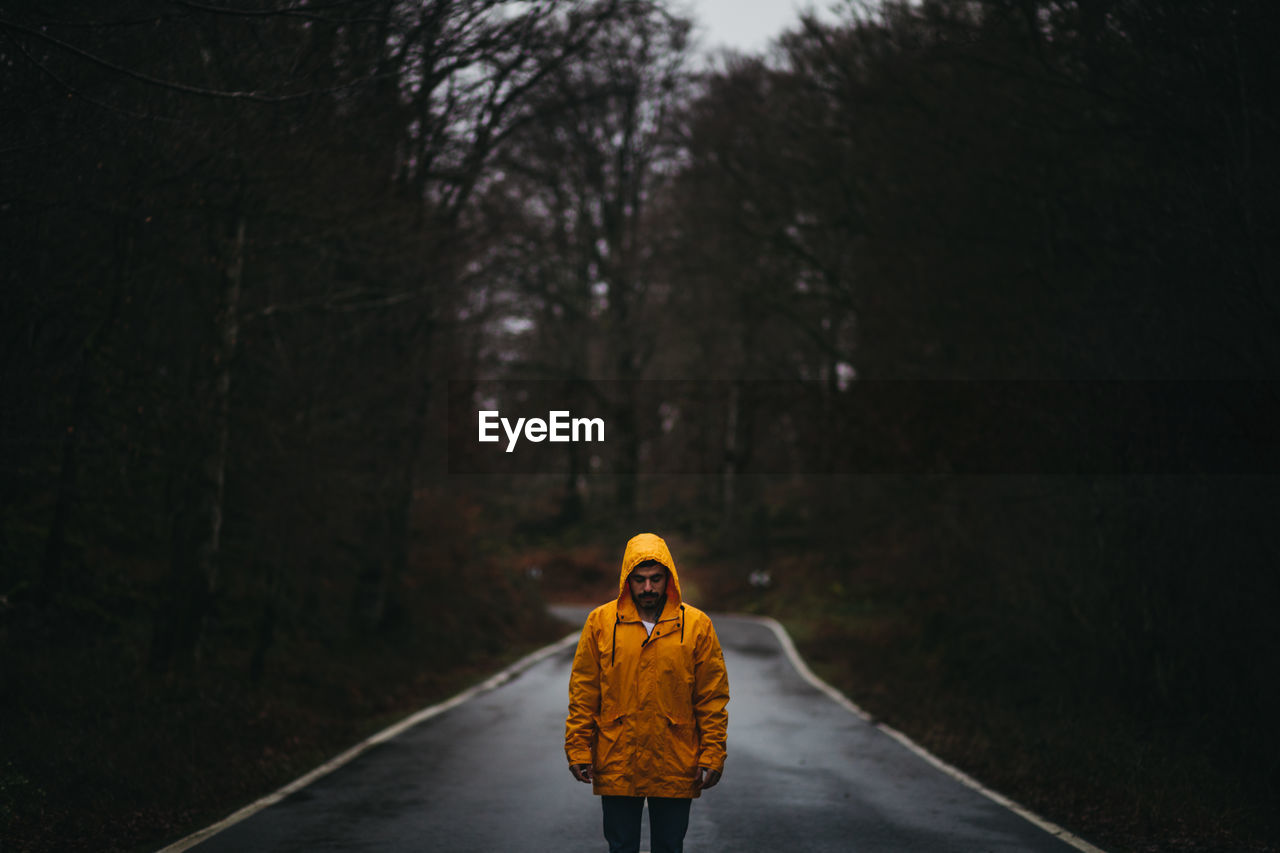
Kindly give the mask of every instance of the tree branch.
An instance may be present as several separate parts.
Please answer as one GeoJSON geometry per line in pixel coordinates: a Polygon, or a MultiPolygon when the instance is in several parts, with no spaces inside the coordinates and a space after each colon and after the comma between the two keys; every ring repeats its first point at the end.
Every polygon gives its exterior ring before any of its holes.
{"type": "Polygon", "coordinates": [[[245,101],[274,104],[285,103],[322,94],[327,94],[350,90],[378,78],[379,75],[370,75],[349,83],[323,89],[316,89],[285,95],[272,95],[257,91],[226,91],[200,87],[162,79],[126,68],[41,31],[12,21],[0,19],[0,27],[25,34],[46,42],[73,55],[120,75],[152,86],[208,98],[245,101]]]}

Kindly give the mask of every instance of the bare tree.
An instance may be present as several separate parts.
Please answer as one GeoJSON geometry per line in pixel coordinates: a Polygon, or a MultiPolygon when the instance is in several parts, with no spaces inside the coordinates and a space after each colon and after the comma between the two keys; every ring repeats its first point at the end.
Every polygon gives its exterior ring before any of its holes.
{"type": "MultiPolygon", "coordinates": [[[[638,2],[619,5],[586,51],[545,78],[533,94],[539,121],[524,128],[500,159],[507,205],[521,217],[519,270],[512,275],[512,285],[531,312],[539,342],[531,348],[528,367],[538,374],[590,385],[599,380],[615,380],[608,395],[601,384],[593,393],[609,397],[611,444],[616,442],[617,504],[623,514],[635,511],[635,475],[640,466],[639,381],[645,376],[657,346],[660,322],[650,219],[657,190],[669,177],[680,151],[674,129],[677,108],[688,87],[688,22],[673,15],[660,3],[638,2]]],[[[570,500],[578,461],[570,465],[570,500]]]]}

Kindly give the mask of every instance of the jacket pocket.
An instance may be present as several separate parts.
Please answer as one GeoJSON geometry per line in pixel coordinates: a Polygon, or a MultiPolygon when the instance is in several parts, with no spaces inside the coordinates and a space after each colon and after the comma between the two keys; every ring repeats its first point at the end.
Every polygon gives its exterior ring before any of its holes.
{"type": "Polygon", "coordinates": [[[669,750],[664,752],[664,775],[675,778],[692,780],[696,773],[696,763],[698,751],[698,736],[696,723],[690,720],[671,715],[664,715],[668,731],[668,741],[671,746],[669,750]]]}
{"type": "Polygon", "coordinates": [[[619,715],[609,719],[604,719],[599,722],[597,729],[597,739],[594,766],[598,773],[607,772],[620,767],[625,767],[626,762],[625,733],[627,728],[625,715],[619,715]]]}

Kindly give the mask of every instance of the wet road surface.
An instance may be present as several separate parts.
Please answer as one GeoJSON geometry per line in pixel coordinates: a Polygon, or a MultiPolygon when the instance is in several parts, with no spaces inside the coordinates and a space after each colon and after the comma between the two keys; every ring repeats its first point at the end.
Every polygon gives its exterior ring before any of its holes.
{"type": "MultiPolygon", "coordinates": [[[[771,628],[751,620],[722,616],[714,619],[725,653],[730,682],[728,758],[723,782],[694,802],[685,849],[691,853],[715,851],[894,851],[975,851],[1070,851],[1074,848],[933,766],[894,738],[851,713],[798,673],[771,628]]],[[[340,768],[191,848],[202,853],[354,851],[485,853],[604,851],[598,798],[569,775],[562,748],[568,677],[574,646],[566,645],[501,686],[482,693],[375,746],[340,768]]],[[[587,610],[562,611],[580,623],[587,610]]]]}

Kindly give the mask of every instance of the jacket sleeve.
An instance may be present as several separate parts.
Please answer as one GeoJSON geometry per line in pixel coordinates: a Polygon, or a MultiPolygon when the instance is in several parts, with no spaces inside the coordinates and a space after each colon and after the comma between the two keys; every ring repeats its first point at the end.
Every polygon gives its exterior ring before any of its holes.
{"type": "Polygon", "coordinates": [[[727,724],[728,720],[726,706],[729,700],[729,685],[721,647],[713,626],[708,619],[706,632],[699,632],[695,652],[694,693],[694,714],[699,734],[699,751],[697,765],[722,772],[726,756],[727,724]]]}
{"type": "Polygon", "coordinates": [[[589,616],[580,637],[575,656],[569,683],[569,702],[565,736],[565,753],[570,764],[592,764],[592,749],[599,710],[600,692],[598,648],[593,631],[593,621],[589,616]]]}

